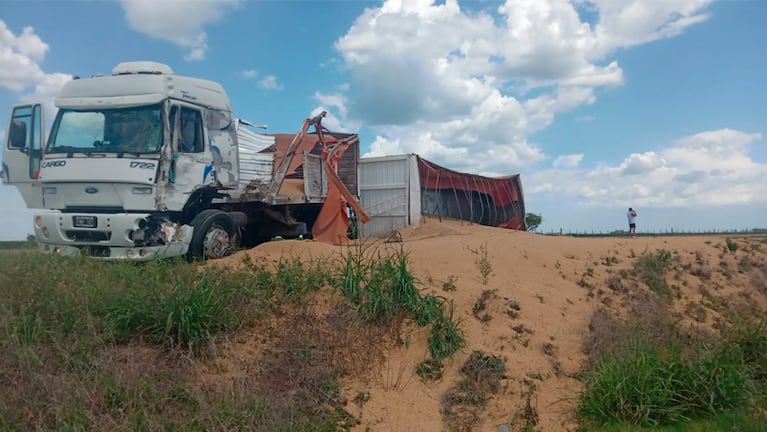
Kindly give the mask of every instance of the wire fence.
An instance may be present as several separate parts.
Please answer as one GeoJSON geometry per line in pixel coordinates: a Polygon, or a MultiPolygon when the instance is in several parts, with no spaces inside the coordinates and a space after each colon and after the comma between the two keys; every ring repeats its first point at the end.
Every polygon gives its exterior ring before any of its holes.
{"type": "MultiPolygon", "coordinates": [[[[702,230],[682,230],[670,228],[663,230],[637,232],[634,236],[641,237],[674,236],[694,236],[717,235],[767,235],[767,228],[720,229],[702,230]]],[[[594,230],[565,230],[561,229],[558,231],[551,230],[547,232],[539,229],[538,233],[543,235],[556,236],[564,235],[578,237],[628,237],[630,233],[626,230],[615,230],[610,232],[594,230]]]]}

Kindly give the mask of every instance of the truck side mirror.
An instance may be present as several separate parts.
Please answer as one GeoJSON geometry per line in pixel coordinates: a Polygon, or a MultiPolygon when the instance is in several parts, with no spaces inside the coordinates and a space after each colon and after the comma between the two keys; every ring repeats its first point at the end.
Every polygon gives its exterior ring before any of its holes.
{"type": "Polygon", "coordinates": [[[15,149],[21,149],[27,147],[27,126],[25,122],[15,120],[10,123],[8,137],[9,147],[15,149]]]}

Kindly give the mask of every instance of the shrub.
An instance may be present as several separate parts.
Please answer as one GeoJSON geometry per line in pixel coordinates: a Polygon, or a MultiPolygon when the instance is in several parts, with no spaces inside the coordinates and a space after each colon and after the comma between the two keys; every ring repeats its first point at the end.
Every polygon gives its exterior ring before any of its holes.
{"type": "Polygon", "coordinates": [[[457,281],[457,277],[453,275],[449,275],[447,281],[443,282],[443,283],[442,287],[444,291],[455,291],[456,287],[455,282],[457,281]]]}
{"type": "Polygon", "coordinates": [[[494,297],[496,290],[486,289],[481,293],[480,297],[474,304],[472,308],[472,312],[475,317],[476,318],[483,322],[486,322],[492,319],[492,316],[486,312],[487,306],[488,301],[494,297]]]}
{"type": "Polygon", "coordinates": [[[583,374],[584,390],[579,399],[578,412],[582,419],[599,424],[629,424],[643,426],[669,425],[696,419],[717,416],[736,408],[748,406],[750,400],[764,384],[764,368],[767,363],[767,335],[764,321],[744,320],[721,330],[722,338],[718,341],[680,333],[679,327],[669,327],[669,319],[657,314],[639,312],[635,309],[633,315],[641,318],[630,323],[623,323],[611,318],[602,310],[592,316],[590,343],[586,344],[590,359],[583,374]]]}
{"type": "Polygon", "coordinates": [[[672,256],[670,252],[661,249],[654,253],[641,255],[634,264],[634,270],[642,281],[654,292],[665,298],[672,298],[673,292],[665,280],[665,274],[672,264],[672,256]]]}
{"type": "Polygon", "coordinates": [[[612,423],[623,422],[643,426],[669,425],[687,421],[696,416],[711,415],[738,406],[748,399],[752,392],[743,363],[732,351],[724,350],[692,360],[682,358],[675,352],[662,353],[657,349],[652,348],[634,351],[620,356],[603,359],[595,370],[585,375],[584,390],[579,399],[579,415],[602,423],[612,423]]]}
{"type": "Polygon", "coordinates": [[[443,298],[429,295],[423,297],[416,286],[418,281],[408,270],[408,254],[401,248],[391,254],[357,245],[349,248],[343,258],[339,270],[333,279],[333,285],[355,304],[357,317],[364,322],[382,325],[389,325],[396,319],[411,317],[418,326],[431,326],[428,342],[429,349],[434,365],[441,367],[441,360],[454,354],[465,342],[458,322],[453,319],[453,306],[443,298]]]}
{"type": "Polygon", "coordinates": [[[441,412],[446,423],[450,425],[450,430],[470,430],[479,418],[479,411],[484,408],[491,395],[498,392],[500,386],[500,382],[505,373],[505,359],[496,356],[488,355],[480,351],[473,351],[469,357],[459,370],[462,376],[456,385],[451,388],[443,395],[441,412]]]}
{"type": "Polygon", "coordinates": [[[317,290],[331,280],[326,270],[325,263],[319,260],[307,260],[301,257],[290,256],[288,257],[280,257],[275,267],[271,282],[275,291],[290,301],[295,302],[299,302],[305,300],[308,294],[317,290]]]}
{"type": "Polygon", "coordinates": [[[231,290],[227,290],[215,281],[212,274],[204,273],[200,280],[189,285],[180,283],[170,290],[153,287],[147,287],[143,289],[130,288],[119,294],[106,308],[105,320],[114,333],[118,340],[123,340],[134,332],[151,334],[159,343],[195,348],[211,338],[219,331],[231,328],[238,321],[230,309],[231,290]]]}
{"type": "Polygon", "coordinates": [[[432,359],[439,360],[452,356],[459,349],[464,346],[465,342],[464,336],[459,327],[459,322],[453,319],[453,312],[454,308],[451,301],[445,309],[445,313],[432,323],[431,330],[427,343],[432,359]]]}

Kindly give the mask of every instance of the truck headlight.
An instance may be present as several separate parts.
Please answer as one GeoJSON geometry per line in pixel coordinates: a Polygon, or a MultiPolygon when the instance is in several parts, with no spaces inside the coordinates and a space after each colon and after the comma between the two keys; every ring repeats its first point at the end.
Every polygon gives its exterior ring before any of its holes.
{"type": "Polygon", "coordinates": [[[148,195],[152,194],[154,188],[150,187],[134,187],[132,188],[132,192],[133,194],[142,195],[148,195]]]}

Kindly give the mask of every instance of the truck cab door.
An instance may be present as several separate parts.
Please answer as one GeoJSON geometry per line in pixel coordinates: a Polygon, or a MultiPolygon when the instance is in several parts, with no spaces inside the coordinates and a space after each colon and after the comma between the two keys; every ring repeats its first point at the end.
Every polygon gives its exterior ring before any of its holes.
{"type": "Polygon", "coordinates": [[[42,148],[45,142],[44,131],[43,110],[40,104],[31,105],[21,105],[13,107],[11,117],[6,131],[6,137],[3,149],[2,174],[0,175],[4,184],[16,186],[23,198],[28,208],[43,208],[42,186],[38,180],[42,154],[42,148]]]}
{"type": "Polygon", "coordinates": [[[163,199],[166,206],[172,210],[179,210],[184,206],[191,193],[204,184],[209,178],[209,172],[205,169],[210,163],[211,157],[206,145],[204,118],[202,108],[192,105],[174,102],[171,106],[169,114],[170,134],[170,141],[172,149],[172,159],[169,172],[169,182],[173,184],[172,190],[176,193],[166,195],[163,199]]]}

